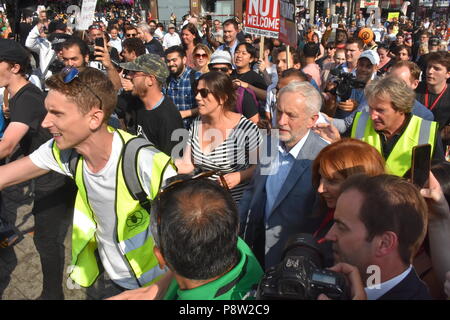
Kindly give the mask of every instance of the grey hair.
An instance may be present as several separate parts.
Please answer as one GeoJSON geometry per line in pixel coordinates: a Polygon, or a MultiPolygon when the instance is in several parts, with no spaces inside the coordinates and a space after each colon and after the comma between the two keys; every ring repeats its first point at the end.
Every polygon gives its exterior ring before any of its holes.
{"type": "Polygon", "coordinates": [[[152,28],[146,23],[144,22],[138,23],[136,27],[140,29],[145,33],[149,33],[149,34],[153,35],[154,32],[152,32],[152,28]]]}
{"type": "Polygon", "coordinates": [[[278,94],[278,101],[282,95],[287,92],[293,92],[297,93],[301,95],[305,98],[305,104],[308,111],[311,115],[318,114],[321,109],[323,100],[321,95],[316,88],[306,81],[292,81],[286,86],[281,89],[278,94]]]}
{"type": "Polygon", "coordinates": [[[370,82],[366,87],[364,91],[367,101],[372,100],[375,98],[380,98],[382,99],[386,97],[390,99],[394,110],[405,113],[409,113],[411,112],[415,102],[415,91],[410,88],[403,80],[395,78],[392,76],[387,76],[387,77],[380,79],[375,80],[370,82]]]}

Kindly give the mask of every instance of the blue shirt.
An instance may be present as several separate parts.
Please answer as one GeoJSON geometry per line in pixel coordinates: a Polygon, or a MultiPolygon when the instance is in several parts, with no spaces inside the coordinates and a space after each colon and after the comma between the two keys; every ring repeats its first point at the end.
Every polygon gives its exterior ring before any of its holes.
{"type": "Polygon", "coordinates": [[[309,130],[302,139],[292,148],[288,151],[282,146],[281,141],[278,147],[278,158],[273,161],[270,169],[270,173],[266,181],[266,192],[267,196],[265,210],[265,220],[267,221],[280,191],[283,186],[286,179],[295,161],[309,134],[309,130]]]}
{"type": "MultiPolygon", "coordinates": [[[[190,74],[192,69],[186,66],[184,71],[177,79],[171,75],[166,90],[165,94],[171,98],[171,99],[177,107],[179,111],[183,111],[193,109],[197,107],[197,104],[195,98],[195,88],[191,88],[191,81],[190,74]]],[[[183,118],[183,123],[185,128],[189,129],[194,117],[183,118]]],[[[194,71],[195,73],[194,78],[197,80],[201,76],[201,72],[194,71]]]]}

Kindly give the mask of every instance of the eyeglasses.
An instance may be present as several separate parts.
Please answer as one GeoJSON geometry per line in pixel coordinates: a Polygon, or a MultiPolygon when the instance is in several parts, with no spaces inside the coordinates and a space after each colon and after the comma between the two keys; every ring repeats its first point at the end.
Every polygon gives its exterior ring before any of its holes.
{"type": "Polygon", "coordinates": [[[208,55],[206,54],[200,54],[198,53],[193,56],[196,58],[204,58],[204,59],[208,58],[208,55]]]}
{"type": "Polygon", "coordinates": [[[211,67],[210,69],[211,71],[215,71],[227,73],[229,70],[229,68],[225,67],[220,68],[216,67],[211,67]]]}
{"type": "Polygon", "coordinates": [[[197,89],[196,92],[196,96],[199,93],[200,94],[202,98],[207,98],[207,96],[211,93],[212,93],[209,89],[205,88],[201,88],[203,89],[197,89]]]}
{"type": "Polygon", "coordinates": [[[138,35],[135,33],[126,33],[126,37],[128,38],[132,37],[136,37],[138,35]]]}
{"type": "Polygon", "coordinates": [[[225,179],[222,174],[215,170],[211,171],[202,172],[196,175],[190,176],[186,175],[179,178],[170,182],[160,190],[155,198],[151,207],[150,218],[151,216],[151,224],[150,222],[151,231],[156,246],[161,249],[159,234],[161,234],[160,225],[162,215],[158,214],[159,208],[159,203],[161,196],[168,191],[173,189],[177,186],[179,187],[183,182],[205,179],[213,176],[218,175],[222,185],[227,191],[230,191],[225,179]]]}
{"type": "Polygon", "coordinates": [[[99,100],[100,104],[99,108],[102,109],[102,101],[99,96],[95,93],[91,87],[81,81],[79,77],[79,70],[73,67],[65,67],[61,72],[61,74],[63,78],[63,82],[66,84],[70,83],[76,78],[78,79],[79,83],[80,83],[85,87],[99,100]]]}

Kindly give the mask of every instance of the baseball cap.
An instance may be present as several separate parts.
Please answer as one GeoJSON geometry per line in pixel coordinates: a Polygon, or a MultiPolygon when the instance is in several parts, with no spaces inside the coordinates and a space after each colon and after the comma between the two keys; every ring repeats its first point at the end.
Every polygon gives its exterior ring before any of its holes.
{"type": "Polygon", "coordinates": [[[166,63],[164,63],[159,55],[151,54],[145,54],[136,58],[134,62],[121,63],[120,67],[126,70],[134,71],[138,72],[138,71],[153,75],[162,83],[164,83],[169,75],[169,71],[167,67],[166,63]]]}
{"type": "Polygon", "coordinates": [[[232,65],[232,60],[231,55],[228,51],[218,50],[219,51],[215,51],[211,56],[209,66],[216,64],[227,64],[232,65]]]}
{"type": "Polygon", "coordinates": [[[176,28],[174,24],[169,24],[168,27],[168,29],[174,28],[175,29],[176,28]]]}
{"type": "Polygon", "coordinates": [[[439,38],[435,37],[430,37],[428,43],[429,46],[438,46],[440,45],[440,41],[439,38]]]}
{"type": "Polygon", "coordinates": [[[27,60],[28,58],[28,51],[19,43],[13,40],[9,39],[0,39],[0,61],[3,60],[14,62],[23,62],[27,60]]]}
{"type": "Polygon", "coordinates": [[[366,58],[370,61],[372,65],[377,65],[380,63],[380,59],[378,54],[376,51],[372,50],[367,50],[363,52],[362,52],[358,60],[362,58],[366,58]]]}

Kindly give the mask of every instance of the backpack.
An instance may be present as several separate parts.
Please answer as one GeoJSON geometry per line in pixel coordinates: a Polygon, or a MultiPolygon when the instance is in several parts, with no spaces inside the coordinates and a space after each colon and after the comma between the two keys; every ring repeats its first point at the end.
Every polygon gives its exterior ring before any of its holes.
{"type": "MultiPolygon", "coordinates": [[[[133,199],[138,200],[142,208],[144,208],[149,214],[151,206],[150,201],[147,197],[147,194],[142,187],[139,181],[138,172],[135,159],[137,158],[137,155],[142,148],[155,146],[153,144],[144,138],[140,137],[135,137],[128,141],[123,148],[123,156],[122,160],[123,172],[125,183],[133,199]]],[[[74,178],[75,180],[76,169],[80,156],[74,149],[70,155],[69,164],[69,170],[74,178]]]]}
{"type": "Polygon", "coordinates": [[[237,96],[236,111],[241,114],[243,114],[243,100],[245,92],[248,92],[251,96],[257,107],[259,110],[259,103],[257,98],[256,97],[255,93],[252,89],[246,88],[239,86],[236,91],[237,96]]]}

